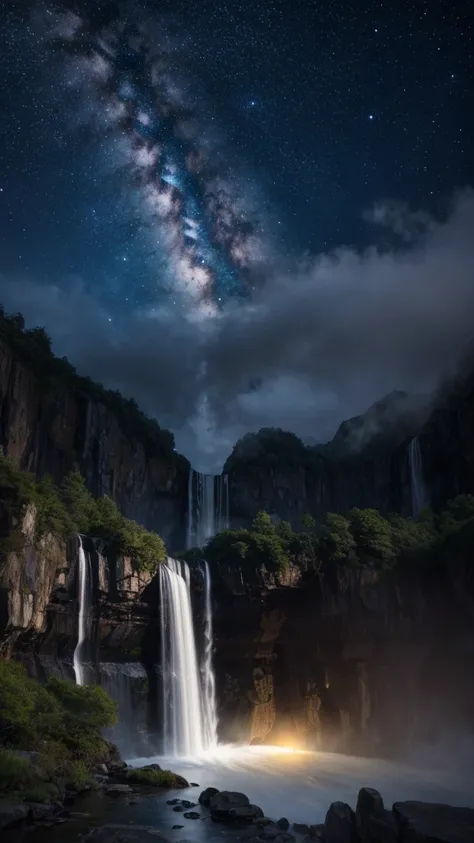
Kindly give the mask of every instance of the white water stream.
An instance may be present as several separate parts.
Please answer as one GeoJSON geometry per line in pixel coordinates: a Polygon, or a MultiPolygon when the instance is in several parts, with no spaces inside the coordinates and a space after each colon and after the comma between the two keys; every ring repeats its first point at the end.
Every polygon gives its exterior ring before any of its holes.
{"type": "Polygon", "coordinates": [[[81,685],[85,685],[85,669],[83,660],[84,648],[87,638],[90,596],[88,569],[89,561],[84,550],[81,536],[78,535],[79,546],[78,549],[78,599],[79,605],[78,628],[78,639],[73,656],[73,662],[76,680],[76,684],[81,685]]]}
{"type": "Polygon", "coordinates": [[[205,579],[206,607],[205,653],[202,669],[202,684],[197,654],[192,611],[189,568],[186,563],[169,558],[159,569],[160,583],[161,663],[163,698],[163,725],[164,751],[166,755],[191,757],[198,756],[216,745],[216,726],[214,680],[212,669],[212,624],[210,600],[210,579],[207,567],[205,579]]]}

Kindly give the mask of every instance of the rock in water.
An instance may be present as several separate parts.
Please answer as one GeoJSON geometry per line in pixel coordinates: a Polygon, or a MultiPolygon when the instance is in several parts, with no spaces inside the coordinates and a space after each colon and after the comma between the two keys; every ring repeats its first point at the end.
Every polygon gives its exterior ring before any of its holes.
{"type": "Polygon", "coordinates": [[[201,815],[197,812],[194,811],[190,811],[183,814],[186,819],[196,820],[201,818],[201,815]]]}
{"type": "Polygon", "coordinates": [[[280,829],[286,832],[289,828],[289,822],[287,818],[283,817],[278,820],[276,824],[280,829]]]}
{"type": "Polygon", "coordinates": [[[264,816],[262,809],[255,805],[250,804],[245,806],[231,808],[229,812],[229,820],[239,823],[251,823],[255,820],[264,816]]]}
{"type": "Polygon", "coordinates": [[[27,818],[29,811],[28,806],[22,803],[6,802],[0,800],[0,829],[6,829],[15,826],[27,818]]]}
{"type": "Polygon", "coordinates": [[[371,818],[375,816],[381,816],[384,811],[384,804],[381,794],[373,788],[364,787],[359,790],[356,811],[356,826],[360,835],[364,840],[371,818]]]}
{"type": "Polygon", "coordinates": [[[324,824],[324,839],[325,843],[357,843],[358,837],[355,822],[355,815],[349,804],[338,801],[331,804],[327,812],[324,824]]]}
{"type": "Polygon", "coordinates": [[[249,798],[240,792],[222,791],[211,797],[209,804],[212,818],[217,821],[228,822],[232,822],[232,818],[230,814],[231,809],[243,808],[250,805],[249,798]]]}
{"type": "Polygon", "coordinates": [[[449,805],[412,801],[394,803],[393,810],[399,831],[399,838],[402,843],[474,843],[474,809],[453,807],[449,805]]]}
{"type": "Polygon", "coordinates": [[[205,807],[209,807],[210,802],[211,798],[219,793],[219,790],[213,787],[208,787],[201,793],[198,799],[199,803],[205,807]]]}
{"type": "Polygon", "coordinates": [[[129,794],[134,793],[132,789],[129,785],[125,784],[115,784],[106,788],[105,792],[107,796],[117,797],[121,795],[129,794]]]}

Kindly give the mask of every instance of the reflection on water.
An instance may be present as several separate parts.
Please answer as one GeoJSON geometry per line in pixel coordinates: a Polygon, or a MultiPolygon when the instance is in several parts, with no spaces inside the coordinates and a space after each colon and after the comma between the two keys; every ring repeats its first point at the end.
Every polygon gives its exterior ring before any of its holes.
{"type": "Polygon", "coordinates": [[[474,806],[474,795],[469,787],[469,778],[460,774],[429,770],[422,770],[396,763],[372,758],[361,758],[336,754],[286,750],[275,747],[223,747],[198,759],[148,758],[129,761],[134,767],[155,761],[165,768],[169,768],[204,787],[211,786],[243,792],[269,816],[275,819],[285,815],[291,822],[322,823],[330,802],[338,800],[345,801],[355,807],[358,792],[361,786],[376,787],[381,793],[388,808],[394,801],[412,799],[443,802],[454,805],[474,806]]]}
{"type": "Polygon", "coordinates": [[[206,786],[242,791],[269,816],[275,819],[285,816],[292,822],[318,823],[323,821],[331,801],[343,800],[355,807],[358,791],[363,785],[375,787],[381,792],[387,808],[396,800],[415,799],[474,807],[474,793],[469,792],[470,776],[460,774],[418,769],[391,762],[325,753],[302,752],[269,747],[221,747],[199,759],[145,758],[129,761],[134,767],[155,762],[185,776],[189,782],[199,782],[199,787],[176,791],[161,791],[156,795],[142,795],[137,805],[129,805],[126,799],[113,799],[101,793],[92,794],[76,802],[72,809],[86,814],[58,827],[31,832],[20,830],[2,835],[2,843],[51,843],[74,843],[91,828],[105,823],[149,826],[159,830],[165,839],[175,843],[235,843],[243,837],[241,830],[233,831],[211,821],[206,810],[199,808],[202,817],[200,821],[186,820],[181,813],[175,813],[165,801],[175,796],[196,802],[201,790],[206,786]],[[173,830],[173,825],[184,826],[173,830]]]}

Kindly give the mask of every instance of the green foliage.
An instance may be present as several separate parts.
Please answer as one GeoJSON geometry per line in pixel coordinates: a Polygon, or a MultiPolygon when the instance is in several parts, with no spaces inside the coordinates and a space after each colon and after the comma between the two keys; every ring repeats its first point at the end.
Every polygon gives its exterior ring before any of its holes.
{"type": "Polygon", "coordinates": [[[459,528],[459,525],[468,521],[474,517],[474,495],[459,495],[448,503],[447,509],[442,515],[440,519],[440,531],[443,535],[447,535],[459,528]]]}
{"type": "Polygon", "coordinates": [[[158,770],[151,768],[140,768],[128,770],[126,774],[127,781],[131,783],[153,787],[173,788],[181,786],[179,778],[172,772],[168,770],[158,770]]]}
{"type": "Polygon", "coordinates": [[[166,558],[166,548],[160,536],[147,530],[137,523],[124,517],[110,498],[104,497],[97,500],[90,494],[80,473],[75,469],[68,474],[58,490],[49,476],[45,476],[38,482],[28,473],[19,471],[12,462],[0,453],[0,505],[8,517],[8,522],[17,524],[4,538],[0,537],[0,554],[21,550],[24,544],[24,537],[20,530],[22,516],[28,503],[34,504],[36,509],[35,536],[36,540],[47,534],[51,533],[64,538],[75,533],[86,533],[103,539],[109,550],[117,554],[130,556],[136,570],[151,572],[166,558]]]}
{"type": "Polygon", "coordinates": [[[227,530],[212,538],[205,547],[205,556],[211,564],[228,564],[232,566],[259,569],[265,568],[267,571],[281,573],[286,569],[289,563],[288,551],[293,533],[290,526],[285,522],[283,526],[275,526],[267,513],[259,512],[253,522],[250,530],[227,530]]]}
{"type": "Polygon", "coordinates": [[[69,516],[72,531],[78,533],[87,533],[92,522],[97,509],[97,504],[92,497],[86,486],[84,479],[78,470],[74,469],[65,477],[60,487],[59,492],[60,498],[69,516]]]}
{"type": "Polygon", "coordinates": [[[353,557],[356,547],[356,541],[351,532],[350,524],[347,518],[341,515],[329,512],[326,516],[324,528],[320,538],[320,547],[321,553],[326,562],[339,562],[347,560],[353,557]]]}
{"type": "Polygon", "coordinates": [[[371,563],[377,564],[381,567],[389,567],[394,555],[392,539],[392,530],[388,521],[375,509],[368,509],[362,510],[355,508],[350,511],[349,516],[350,531],[356,543],[357,557],[362,564],[371,563]]]}
{"type": "Polygon", "coordinates": [[[19,792],[22,798],[35,800],[34,792],[44,794],[35,801],[48,801],[57,796],[57,784],[66,785],[81,790],[89,779],[89,769],[96,764],[110,760],[110,745],[102,738],[101,729],[117,723],[117,705],[99,686],[76,686],[73,682],[51,678],[45,687],[30,678],[21,664],[3,659],[0,663],[0,740],[4,747],[0,751],[0,792],[12,791],[19,792]],[[30,751],[36,751],[38,755],[33,764],[28,759],[17,758],[11,750],[25,747],[30,751]]]}
{"type": "Polygon", "coordinates": [[[48,391],[62,386],[70,388],[96,402],[104,404],[117,418],[125,434],[141,442],[149,455],[167,459],[169,462],[176,463],[178,458],[174,452],[174,436],[169,430],[161,429],[156,420],[149,418],[139,410],[136,400],[124,398],[119,392],[106,389],[88,378],[79,376],[74,367],[66,358],[57,358],[52,351],[50,338],[43,328],[36,328],[25,330],[24,319],[21,314],[7,315],[0,309],[0,337],[12,348],[19,359],[35,374],[44,390],[48,391]]]}
{"type": "Polygon", "coordinates": [[[35,778],[35,774],[33,766],[28,759],[16,756],[14,752],[0,747],[0,793],[14,792],[31,785],[35,778]]]}

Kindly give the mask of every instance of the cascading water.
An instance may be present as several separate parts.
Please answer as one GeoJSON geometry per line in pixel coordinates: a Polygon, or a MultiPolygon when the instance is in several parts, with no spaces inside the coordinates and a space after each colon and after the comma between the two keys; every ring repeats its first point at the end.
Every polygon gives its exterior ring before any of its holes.
{"type": "Polygon", "coordinates": [[[205,561],[203,571],[205,599],[204,657],[202,667],[203,706],[205,737],[205,743],[207,750],[217,747],[217,724],[215,682],[212,662],[213,654],[213,634],[211,588],[211,578],[209,566],[205,561]]]}
{"type": "Polygon", "coordinates": [[[107,738],[118,746],[122,756],[128,758],[146,755],[149,751],[150,741],[147,732],[146,716],[147,694],[147,674],[142,664],[138,662],[121,663],[103,662],[98,665],[99,682],[101,686],[118,705],[118,721],[117,725],[106,730],[105,734],[107,738]]]}
{"type": "Polygon", "coordinates": [[[201,547],[218,532],[229,528],[229,488],[227,475],[205,475],[190,469],[188,484],[188,506],[187,545],[188,549],[194,546],[201,547]]]}
{"type": "Polygon", "coordinates": [[[90,591],[89,560],[84,550],[81,536],[78,534],[78,593],[79,607],[78,630],[78,639],[73,656],[73,662],[76,680],[76,684],[80,685],[84,685],[86,680],[85,671],[85,665],[83,660],[84,650],[87,640],[88,625],[90,602],[90,591]]]}
{"type": "Polygon", "coordinates": [[[207,748],[205,703],[201,689],[191,603],[189,567],[185,563],[169,558],[167,563],[160,565],[161,660],[163,695],[163,735],[164,751],[165,755],[184,756],[200,756],[207,748]]]}
{"type": "Polygon", "coordinates": [[[417,517],[422,510],[427,506],[427,498],[423,475],[422,457],[418,437],[411,439],[408,450],[408,455],[410,474],[412,505],[412,513],[413,517],[417,517]]]}

